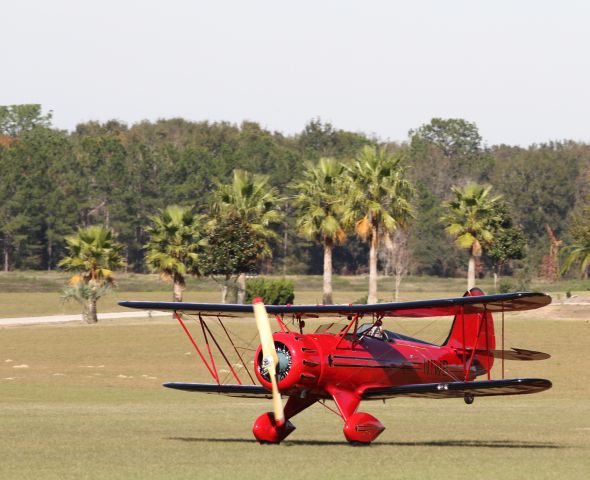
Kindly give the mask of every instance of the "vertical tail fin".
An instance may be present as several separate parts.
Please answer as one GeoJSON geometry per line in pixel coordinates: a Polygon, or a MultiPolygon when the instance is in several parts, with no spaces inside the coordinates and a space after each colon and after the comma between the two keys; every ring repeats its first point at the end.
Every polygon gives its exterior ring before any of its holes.
{"type": "MultiPolygon", "coordinates": [[[[443,345],[448,346],[461,351],[466,350],[466,354],[474,350],[481,351],[482,355],[485,351],[494,350],[496,345],[495,338],[493,318],[491,312],[485,312],[483,313],[457,314],[454,319],[449,335],[443,345]]],[[[493,362],[493,356],[483,354],[482,358],[481,364],[485,367],[491,369],[493,362]]],[[[484,294],[483,291],[477,288],[473,288],[463,296],[479,296],[484,294]]]]}

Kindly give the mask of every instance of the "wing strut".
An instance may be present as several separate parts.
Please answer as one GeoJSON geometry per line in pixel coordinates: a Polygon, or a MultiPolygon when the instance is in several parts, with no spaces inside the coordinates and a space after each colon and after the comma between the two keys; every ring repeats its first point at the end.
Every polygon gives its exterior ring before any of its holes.
{"type": "MultiPolygon", "coordinates": [[[[225,361],[231,373],[240,386],[242,383],[233,366],[227,357],[222,348],[217,341],[213,333],[200,314],[199,315],[199,321],[209,357],[210,364],[206,359],[200,348],[184,322],[178,311],[174,311],[174,316],[178,321],[209,372],[217,384],[220,385],[221,383],[209,341],[209,336],[225,361]]],[[[225,327],[222,323],[223,329],[228,337],[248,375],[252,378],[244,363],[242,358],[225,327]]]]}
{"type": "Polygon", "coordinates": [[[501,343],[502,355],[501,359],[502,371],[502,379],[505,379],[505,368],[504,364],[505,358],[505,346],[504,339],[505,329],[504,316],[503,303],[502,301],[501,323],[501,343]]]}
{"type": "Polygon", "coordinates": [[[221,320],[222,319],[218,317],[218,321],[225,333],[234,350],[240,361],[243,367],[251,381],[253,385],[255,382],[251,374],[244,361],[242,356],[239,351],[230,335],[225,326],[221,320]]]}
{"type": "Polygon", "coordinates": [[[199,319],[202,332],[208,352],[212,367],[213,371],[215,372],[216,380],[218,384],[220,383],[219,376],[215,363],[211,350],[207,335],[205,331],[205,326],[203,321],[201,317],[199,315],[199,319]]]}
{"type": "Polygon", "coordinates": [[[180,316],[176,310],[174,312],[175,319],[176,318],[185,332],[193,346],[199,355],[204,364],[213,378],[219,385],[220,382],[216,370],[214,371],[209,365],[207,361],[202,353],[193,337],[180,316]]]}
{"type": "MultiPolygon", "coordinates": [[[[487,305],[484,305],[484,312],[482,315],[483,320],[484,318],[485,326],[485,335],[486,351],[489,351],[490,347],[489,346],[489,333],[488,322],[487,305]]],[[[491,380],[491,376],[490,359],[489,354],[486,358],[487,376],[488,380],[491,380]]]]}
{"type": "Polygon", "coordinates": [[[466,344],[465,325],[465,321],[464,308],[462,305],[461,310],[462,333],[462,340],[463,354],[462,352],[463,360],[464,375],[464,379],[466,382],[468,377],[467,360],[466,344]]]}
{"type": "MultiPolygon", "coordinates": [[[[208,344],[207,337],[204,330],[206,329],[225,361],[238,384],[242,384],[234,369],[231,363],[226,356],[223,350],[218,343],[215,337],[204,320],[203,320],[201,315],[199,315],[199,319],[201,323],[203,329],[203,333],[207,342],[208,349],[210,344],[208,344]]],[[[213,358],[211,357],[213,365],[213,358]]]]}

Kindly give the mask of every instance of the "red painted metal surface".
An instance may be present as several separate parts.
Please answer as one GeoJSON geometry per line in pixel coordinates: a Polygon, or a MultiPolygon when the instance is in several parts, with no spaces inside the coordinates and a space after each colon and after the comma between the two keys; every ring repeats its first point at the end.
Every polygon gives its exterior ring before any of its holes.
{"type": "MultiPolygon", "coordinates": [[[[287,420],[320,399],[333,399],[345,423],[344,434],[347,441],[355,443],[371,443],[385,428],[377,419],[366,413],[357,411],[361,398],[360,392],[368,386],[375,387],[401,386],[409,384],[474,380],[478,375],[487,374],[493,360],[484,350],[478,350],[478,343],[490,345],[490,332],[484,328],[485,321],[480,318],[476,329],[469,329],[463,342],[463,325],[456,326],[461,338],[450,337],[450,345],[438,346],[409,340],[393,339],[386,340],[363,335],[359,341],[353,334],[345,333],[355,328],[346,329],[340,334],[306,334],[278,332],[273,335],[275,342],[286,346],[291,356],[291,365],[287,374],[278,384],[280,391],[289,397],[285,414],[287,420]],[[469,357],[464,344],[472,347],[469,357]]],[[[279,442],[280,430],[275,431],[269,426],[270,416],[256,422],[255,435],[260,441],[279,442]]],[[[260,348],[255,355],[255,371],[258,381],[265,387],[270,389],[270,383],[260,372],[260,348]]],[[[474,319],[464,314],[457,321],[474,319]]]]}
{"type": "MultiPolygon", "coordinates": [[[[292,397],[302,393],[320,398],[330,398],[335,400],[344,418],[348,417],[348,407],[343,407],[338,399],[339,392],[354,392],[365,386],[397,386],[409,384],[456,381],[461,379],[473,380],[479,375],[487,374],[493,365],[493,357],[484,353],[495,347],[493,323],[490,313],[480,314],[464,314],[457,317],[445,345],[440,346],[412,340],[391,338],[387,340],[370,336],[360,336],[348,332],[357,330],[353,326],[357,318],[351,319],[349,325],[339,334],[326,333],[306,334],[278,332],[273,335],[275,342],[287,346],[291,356],[291,364],[289,372],[278,384],[280,391],[292,397]]],[[[255,356],[255,371],[258,381],[264,386],[270,389],[270,382],[261,375],[259,365],[260,347],[255,356]]],[[[351,400],[347,398],[342,404],[347,405],[351,400]]]]}
{"type": "MultiPolygon", "coordinates": [[[[439,346],[405,340],[386,341],[376,338],[366,336],[356,343],[352,339],[332,334],[310,334],[304,335],[279,332],[273,335],[275,342],[286,346],[291,354],[291,366],[289,372],[278,384],[280,391],[287,395],[292,396],[303,393],[321,398],[335,398],[340,391],[354,392],[359,388],[367,385],[376,386],[396,386],[408,384],[456,381],[461,379],[464,367],[465,350],[448,346],[439,346]]],[[[477,375],[486,374],[486,363],[492,363],[488,355],[482,355],[483,351],[473,349],[469,358],[468,380],[473,380],[477,375]]],[[[270,389],[270,382],[263,377],[259,369],[260,348],[255,356],[255,371],[258,381],[264,386],[270,389]]],[[[347,414],[342,412],[345,419],[347,414]]]]}
{"type": "Polygon", "coordinates": [[[386,428],[373,416],[364,412],[360,412],[352,415],[346,420],[343,431],[346,439],[351,443],[357,443],[366,444],[375,440],[386,428]]]}
{"type": "Polygon", "coordinates": [[[279,443],[287,437],[291,432],[295,430],[295,426],[291,422],[287,421],[280,426],[275,423],[273,412],[267,412],[258,417],[253,426],[253,433],[256,439],[261,443],[279,443]]]}

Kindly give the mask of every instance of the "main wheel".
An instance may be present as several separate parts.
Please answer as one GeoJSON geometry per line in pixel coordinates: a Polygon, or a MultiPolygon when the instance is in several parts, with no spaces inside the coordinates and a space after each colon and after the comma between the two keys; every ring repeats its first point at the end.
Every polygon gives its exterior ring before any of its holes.
{"type": "Polygon", "coordinates": [[[274,420],[274,415],[271,411],[258,417],[253,426],[253,433],[256,439],[262,444],[277,444],[287,437],[291,432],[295,430],[295,426],[288,420],[281,426],[277,426],[274,420]]]}
{"type": "Polygon", "coordinates": [[[344,427],[344,434],[348,442],[354,445],[358,445],[362,444],[367,445],[377,438],[381,434],[385,428],[375,417],[367,413],[361,412],[357,412],[349,417],[346,421],[344,427]]]}

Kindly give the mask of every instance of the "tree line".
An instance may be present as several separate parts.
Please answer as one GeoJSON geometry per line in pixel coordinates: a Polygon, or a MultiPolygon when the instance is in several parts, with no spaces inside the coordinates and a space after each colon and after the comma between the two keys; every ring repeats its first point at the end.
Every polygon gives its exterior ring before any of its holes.
{"type": "MultiPolygon", "coordinates": [[[[151,218],[172,205],[184,206],[196,214],[212,216],[212,206],[223,204],[217,196],[221,185],[232,185],[235,169],[264,176],[280,201],[277,210],[284,220],[271,224],[266,257],[255,266],[260,272],[289,273],[321,273],[324,269],[326,241],[318,242],[311,223],[306,226],[297,211],[304,211],[311,166],[328,171],[316,174],[337,177],[339,167],[352,173],[365,147],[393,159],[412,191],[408,214],[401,220],[403,239],[397,233],[385,235],[379,245],[371,249],[372,220],[393,224],[383,212],[371,211],[366,220],[350,227],[351,217],[344,221],[348,226],[323,235],[333,252],[332,267],[336,273],[365,273],[377,267],[392,275],[404,271],[419,274],[450,276],[464,274],[470,256],[474,258],[474,276],[490,271],[516,272],[524,278],[542,272],[544,263],[563,261],[566,257],[551,258],[547,226],[571,253],[582,252],[569,263],[583,266],[588,240],[588,177],[590,169],[590,145],[571,141],[550,142],[525,148],[503,145],[487,146],[473,123],[460,119],[435,119],[411,131],[404,143],[385,142],[361,133],[344,131],[318,119],[311,120],[299,134],[289,136],[266,130],[256,123],[192,122],[181,119],[146,121],[129,126],[117,121],[82,123],[71,133],[51,127],[51,114],[44,113],[40,105],[0,106],[0,237],[3,269],[54,269],[69,251],[65,238],[80,227],[103,225],[114,232],[122,247],[120,254],[126,269],[138,272],[149,270],[146,260],[151,218]],[[455,195],[453,188],[464,189],[470,184],[492,186],[492,197],[501,195],[503,214],[495,216],[496,230],[511,230],[523,247],[520,261],[503,262],[491,254],[491,243],[480,255],[449,240],[448,224],[442,221],[455,195]]],[[[357,171],[358,186],[345,192],[348,205],[341,207],[353,211],[380,190],[366,169],[357,171]]],[[[382,207],[389,214],[392,203],[382,207]]]]}

